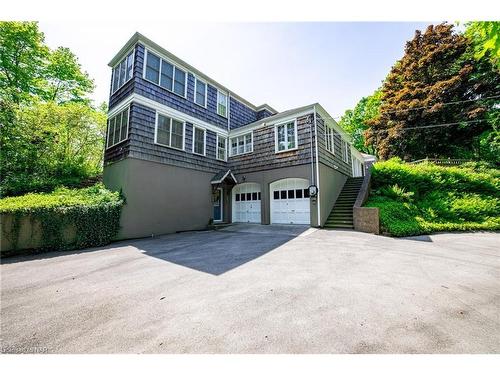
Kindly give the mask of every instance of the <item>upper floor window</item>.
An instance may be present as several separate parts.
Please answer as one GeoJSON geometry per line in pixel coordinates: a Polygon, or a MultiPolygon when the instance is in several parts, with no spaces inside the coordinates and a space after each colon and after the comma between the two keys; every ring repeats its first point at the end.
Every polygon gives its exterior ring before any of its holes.
{"type": "Polygon", "coordinates": [[[206,107],[207,95],[207,84],[197,78],[195,80],[195,94],[194,99],[195,103],[201,106],[206,107]]]}
{"type": "Polygon", "coordinates": [[[275,142],[276,146],[275,151],[278,152],[290,150],[297,148],[297,132],[296,121],[294,120],[286,123],[275,125],[275,142]]]}
{"type": "Polygon", "coordinates": [[[181,96],[186,98],[186,81],[187,75],[185,71],[181,69],[147,50],[146,55],[146,62],[144,72],[144,77],[145,79],[181,96]]]}
{"type": "Polygon", "coordinates": [[[325,138],[326,136],[326,149],[334,154],[335,154],[335,131],[330,127],[326,125],[325,138]]]}
{"type": "Polygon", "coordinates": [[[230,138],[231,147],[230,152],[231,150],[231,156],[233,156],[251,152],[253,151],[253,146],[252,133],[249,133],[235,137],[230,138]]]}
{"type": "Polygon", "coordinates": [[[347,163],[348,161],[348,143],[343,140],[341,140],[342,158],[343,161],[347,163]]]}
{"type": "Polygon", "coordinates": [[[226,159],[226,152],[227,138],[217,135],[217,154],[216,156],[218,160],[222,160],[225,161],[226,159]]]}
{"type": "Polygon", "coordinates": [[[223,93],[220,91],[218,91],[217,94],[217,113],[222,116],[227,117],[227,99],[228,99],[227,95],[223,93]]]}
{"type": "Polygon", "coordinates": [[[134,57],[134,50],[132,50],[127,56],[116,65],[113,69],[112,92],[113,93],[115,92],[121,87],[128,81],[132,78],[133,73],[134,57]]]}
{"type": "Polygon", "coordinates": [[[201,155],[205,155],[205,130],[197,127],[193,127],[193,153],[201,155]]]}
{"type": "Polygon", "coordinates": [[[128,137],[129,110],[129,109],[129,107],[123,110],[109,119],[108,118],[107,141],[106,146],[108,148],[117,144],[127,139],[128,137]]]}
{"type": "Polygon", "coordinates": [[[157,118],[155,138],[155,143],[166,146],[182,150],[184,150],[184,122],[180,121],[164,115],[158,113],[157,118]]]}

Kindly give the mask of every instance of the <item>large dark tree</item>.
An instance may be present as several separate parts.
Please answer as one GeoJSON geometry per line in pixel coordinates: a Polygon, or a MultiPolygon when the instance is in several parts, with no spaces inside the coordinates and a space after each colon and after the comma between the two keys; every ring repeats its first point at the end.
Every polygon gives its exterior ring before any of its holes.
{"type": "Polygon", "coordinates": [[[500,94],[500,75],[489,59],[474,60],[473,43],[462,34],[455,32],[452,25],[444,23],[436,26],[430,25],[425,32],[417,31],[413,40],[407,42],[404,55],[391,70],[382,87],[382,102],[378,117],[368,121],[369,128],[366,133],[367,144],[374,146],[379,157],[383,159],[398,156],[406,160],[430,157],[472,157],[479,145],[479,136],[493,127],[491,119],[497,118],[491,114],[498,110],[498,98],[486,99],[500,94]],[[443,125],[456,123],[459,125],[443,125]]]}

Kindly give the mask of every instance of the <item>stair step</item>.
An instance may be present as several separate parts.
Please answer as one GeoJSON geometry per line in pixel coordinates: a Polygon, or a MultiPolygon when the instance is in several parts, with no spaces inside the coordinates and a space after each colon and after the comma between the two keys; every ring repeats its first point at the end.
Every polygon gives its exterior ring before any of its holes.
{"type": "Polygon", "coordinates": [[[338,219],[332,220],[328,219],[326,222],[326,223],[331,224],[353,224],[353,220],[344,220],[338,219]]]}
{"type": "Polygon", "coordinates": [[[347,229],[354,229],[354,226],[352,225],[340,225],[342,224],[335,225],[331,225],[325,224],[324,227],[330,229],[340,228],[347,229]]]}

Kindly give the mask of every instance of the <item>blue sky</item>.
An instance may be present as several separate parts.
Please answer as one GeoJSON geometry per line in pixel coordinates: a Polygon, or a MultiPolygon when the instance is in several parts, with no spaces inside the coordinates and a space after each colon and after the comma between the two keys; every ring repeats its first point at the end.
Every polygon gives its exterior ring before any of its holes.
{"type": "Polygon", "coordinates": [[[188,25],[184,23],[159,23],[146,20],[137,22],[91,21],[59,21],[40,22],[40,28],[45,34],[47,43],[53,48],[61,45],[69,48],[78,56],[83,67],[95,79],[97,87],[93,96],[96,102],[107,101],[111,71],[107,63],[135,31],[139,31],[165,48],[256,105],[267,103],[280,111],[316,102],[320,102],[334,118],[354,106],[361,97],[371,94],[381,83],[395,61],[403,55],[405,42],[413,37],[415,29],[423,29],[430,23],[339,22],[317,23],[211,23],[195,22],[188,25]]]}

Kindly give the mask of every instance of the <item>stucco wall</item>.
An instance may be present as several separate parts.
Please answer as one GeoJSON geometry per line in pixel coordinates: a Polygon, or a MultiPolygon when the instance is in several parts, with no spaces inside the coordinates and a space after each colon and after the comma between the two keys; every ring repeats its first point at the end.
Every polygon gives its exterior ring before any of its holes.
{"type": "MultiPolygon", "coordinates": [[[[205,229],[213,215],[211,180],[213,173],[209,173],[131,158],[127,158],[116,163],[106,166],[104,172],[104,183],[109,189],[117,191],[122,190],[127,202],[122,211],[121,228],[117,239],[144,237],[186,230],[205,229]]],[[[224,204],[229,204],[226,195],[224,204]]]]}

